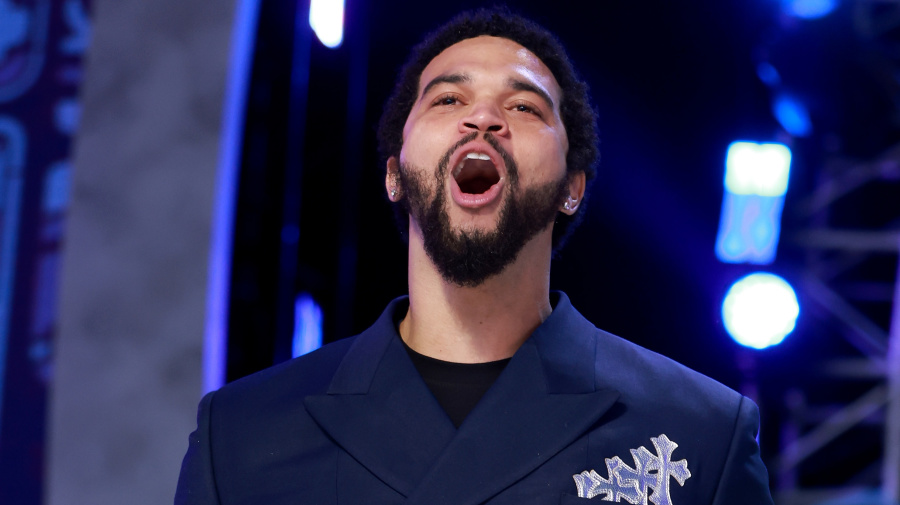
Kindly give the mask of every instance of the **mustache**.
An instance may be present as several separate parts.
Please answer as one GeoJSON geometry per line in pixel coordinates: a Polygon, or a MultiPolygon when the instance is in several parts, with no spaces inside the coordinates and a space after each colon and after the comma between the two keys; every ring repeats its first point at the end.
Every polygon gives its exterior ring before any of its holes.
{"type": "MultiPolygon", "coordinates": [[[[491,132],[484,132],[483,138],[502,158],[506,166],[508,179],[511,184],[516,184],[518,177],[518,171],[516,162],[512,157],[502,146],[496,138],[491,132]]],[[[449,148],[439,161],[436,176],[438,183],[442,182],[446,176],[449,160],[456,151],[477,138],[479,133],[478,131],[474,131],[462,138],[449,148]]]]}
{"type": "Polygon", "coordinates": [[[448,149],[448,150],[439,161],[436,176],[440,183],[446,175],[450,157],[455,153],[455,151],[477,138],[478,132],[476,131],[465,136],[448,149]]]}

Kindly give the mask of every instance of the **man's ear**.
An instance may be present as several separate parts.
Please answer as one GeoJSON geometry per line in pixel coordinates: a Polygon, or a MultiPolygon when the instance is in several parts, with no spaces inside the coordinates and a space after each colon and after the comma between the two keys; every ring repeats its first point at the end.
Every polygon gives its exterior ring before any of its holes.
{"type": "Polygon", "coordinates": [[[576,212],[584,196],[586,185],[586,174],[582,171],[568,174],[568,195],[562,204],[561,212],[571,216],[576,212]]]}
{"type": "Polygon", "coordinates": [[[399,162],[397,156],[390,156],[386,163],[386,171],[385,186],[389,200],[395,202],[399,201],[402,195],[402,188],[399,171],[399,162]]]}

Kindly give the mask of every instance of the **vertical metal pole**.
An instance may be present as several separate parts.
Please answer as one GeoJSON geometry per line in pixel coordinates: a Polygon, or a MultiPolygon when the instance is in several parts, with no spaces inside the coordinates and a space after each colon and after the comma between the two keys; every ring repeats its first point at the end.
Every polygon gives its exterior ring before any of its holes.
{"type": "Polygon", "coordinates": [[[898,274],[895,284],[892,315],[886,366],[888,385],[888,399],[886,408],[885,431],[885,449],[882,472],[883,495],[885,503],[892,504],[900,504],[900,260],[898,260],[898,274]]]}
{"type": "Polygon", "coordinates": [[[292,67],[290,88],[287,151],[285,168],[281,236],[279,256],[279,271],[276,314],[276,343],[274,361],[277,363],[291,358],[291,347],[294,318],[299,242],[301,234],[300,221],[304,143],[306,134],[312,31],[309,24],[309,0],[295,0],[296,6],[293,38],[292,67]]]}
{"type": "MultiPolygon", "coordinates": [[[[802,391],[798,389],[791,389],[785,395],[784,402],[787,412],[787,418],[781,425],[780,446],[782,450],[795,447],[805,423],[806,399],[802,391]]],[[[783,494],[796,491],[798,487],[798,476],[797,465],[777,468],[777,490],[783,494]]],[[[789,455],[786,452],[782,454],[789,455]]]]}

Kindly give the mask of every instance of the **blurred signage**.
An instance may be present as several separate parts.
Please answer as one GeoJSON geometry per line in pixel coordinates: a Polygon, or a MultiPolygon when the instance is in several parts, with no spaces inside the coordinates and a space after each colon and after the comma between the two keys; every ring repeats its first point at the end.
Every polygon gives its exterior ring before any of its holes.
{"type": "Polygon", "coordinates": [[[53,375],[53,339],[56,327],[58,282],[69,190],[71,142],[77,127],[80,111],[78,92],[83,77],[82,58],[90,40],[89,0],[0,0],[0,476],[0,503],[41,504],[47,389],[53,375]]]}

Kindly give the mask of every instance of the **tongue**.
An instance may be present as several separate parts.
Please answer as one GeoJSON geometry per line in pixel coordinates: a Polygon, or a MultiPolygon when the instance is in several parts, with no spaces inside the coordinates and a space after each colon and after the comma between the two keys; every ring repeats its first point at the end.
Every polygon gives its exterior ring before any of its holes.
{"type": "Polygon", "coordinates": [[[481,194],[485,192],[493,185],[499,182],[499,175],[492,162],[486,160],[468,159],[456,177],[456,181],[461,191],[468,194],[481,194]]]}

